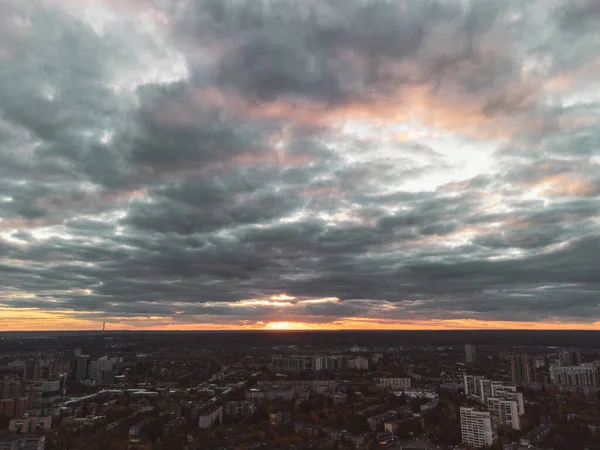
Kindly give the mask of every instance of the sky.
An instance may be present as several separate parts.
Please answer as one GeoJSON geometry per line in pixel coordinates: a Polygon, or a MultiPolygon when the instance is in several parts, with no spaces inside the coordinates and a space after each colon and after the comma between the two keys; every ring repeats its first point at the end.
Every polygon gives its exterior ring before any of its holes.
{"type": "Polygon", "coordinates": [[[0,0],[0,330],[102,329],[178,329],[321,329],[600,328],[600,51],[600,2],[592,0],[95,0],[0,0]]]}

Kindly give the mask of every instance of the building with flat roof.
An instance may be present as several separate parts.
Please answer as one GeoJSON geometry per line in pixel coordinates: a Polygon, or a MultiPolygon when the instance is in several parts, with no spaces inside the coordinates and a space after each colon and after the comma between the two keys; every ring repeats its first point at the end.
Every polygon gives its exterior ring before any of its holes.
{"type": "Polygon", "coordinates": [[[471,344],[467,344],[466,346],[465,344],[465,362],[468,364],[472,364],[476,362],[476,346],[471,344]]]}
{"type": "Polygon", "coordinates": [[[409,389],[411,386],[411,378],[404,378],[394,377],[392,378],[375,378],[374,381],[377,386],[384,389],[394,390],[398,390],[409,389]]]}
{"type": "Polygon", "coordinates": [[[274,370],[280,372],[295,372],[293,373],[304,372],[307,368],[307,362],[305,357],[293,356],[289,356],[285,357],[272,357],[272,365],[274,370]]]}
{"type": "Polygon", "coordinates": [[[223,406],[212,405],[205,408],[204,410],[200,412],[199,419],[199,428],[205,429],[207,428],[211,428],[215,425],[223,422],[223,406]]]}
{"type": "Polygon", "coordinates": [[[597,367],[593,364],[583,364],[579,366],[554,366],[550,367],[550,377],[552,383],[564,386],[589,387],[600,387],[600,380],[597,367]]]}
{"type": "Polygon", "coordinates": [[[517,401],[511,400],[507,400],[494,397],[490,397],[486,399],[485,404],[487,405],[493,421],[494,425],[498,425],[502,424],[510,426],[513,430],[520,430],[520,424],[517,401]]]}
{"type": "Polygon", "coordinates": [[[518,383],[532,383],[536,381],[535,363],[531,357],[531,356],[525,353],[516,353],[510,356],[511,368],[511,377],[513,382],[518,383]]]}
{"type": "Polygon", "coordinates": [[[463,443],[470,444],[476,447],[484,447],[492,444],[495,437],[494,430],[492,426],[492,421],[490,412],[484,411],[478,411],[473,408],[461,407],[460,410],[461,435],[463,443]]]}
{"type": "Polygon", "coordinates": [[[463,374],[463,384],[464,392],[466,396],[480,396],[481,394],[480,380],[485,378],[483,376],[471,375],[463,374]]]}

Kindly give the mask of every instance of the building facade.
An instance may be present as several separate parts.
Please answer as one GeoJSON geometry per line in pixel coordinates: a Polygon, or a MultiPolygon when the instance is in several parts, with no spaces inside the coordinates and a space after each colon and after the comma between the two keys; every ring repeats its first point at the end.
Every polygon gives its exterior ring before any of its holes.
{"type": "Polygon", "coordinates": [[[207,428],[211,428],[217,424],[223,423],[223,406],[210,406],[205,409],[200,413],[199,418],[199,428],[205,429],[207,428]]]}
{"type": "Polygon", "coordinates": [[[471,344],[467,344],[466,346],[465,344],[465,362],[468,364],[472,364],[476,362],[476,346],[471,344]]]}
{"type": "Polygon", "coordinates": [[[363,370],[368,370],[369,368],[369,361],[367,358],[363,357],[355,357],[357,358],[350,359],[349,364],[350,369],[363,370]]]}
{"type": "Polygon", "coordinates": [[[247,401],[231,401],[226,403],[225,408],[225,417],[233,419],[242,419],[246,417],[251,416],[254,412],[254,405],[251,401],[245,400],[247,401]]]}
{"type": "Polygon", "coordinates": [[[44,417],[32,417],[25,419],[12,419],[9,424],[9,430],[17,433],[18,434],[24,434],[41,433],[52,428],[52,416],[46,416],[44,417]]]}
{"type": "Polygon", "coordinates": [[[536,381],[535,363],[531,357],[525,353],[516,353],[511,355],[510,359],[511,365],[511,377],[513,382],[518,383],[532,383],[536,381]]]}
{"type": "Polygon", "coordinates": [[[520,421],[517,401],[511,400],[507,400],[494,397],[490,397],[485,401],[491,415],[493,424],[497,426],[501,424],[510,426],[513,430],[520,430],[520,421]]]}
{"type": "Polygon", "coordinates": [[[485,377],[479,376],[463,374],[463,384],[464,392],[466,396],[481,396],[481,390],[479,381],[485,377]]]}
{"type": "Polygon", "coordinates": [[[411,378],[399,378],[393,377],[395,378],[377,378],[374,380],[376,385],[381,388],[385,389],[394,390],[400,390],[409,389],[411,386],[411,378]]]}
{"type": "Polygon", "coordinates": [[[479,448],[491,445],[495,437],[492,426],[491,416],[489,412],[479,411],[472,408],[461,407],[460,412],[461,432],[462,442],[479,448]]]}
{"type": "Polygon", "coordinates": [[[75,377],[76,381],[81,382],[89,378],[90,359],[89,356],[79,355],[76,360],[75,377]]]}
{"type": "Polygon", "coordinates": [[[272,360],[273,370],[281,372],[293,372],[297,373],[305,371],[307,367],[306,360],[304,357],[273,357],[272,360]]]}
{"type": "Polygon", "coordinates": [[[502,399],[515,401],[517,404],[519,417],[525,414],[524,400],[522,392],[517,392],[514,386],[505,386],[499,389],[495,389],[493,396],[502,399]]]}
{"type": "Polygon", "coordinates": [[[567,350],[562,352],[561,351],[559,358],[561,366],[567,366],[565,367],[573,366],[577,366],[581,365],[581,354],[580,350],[567,350]]]}
{"type": "Polygon", "coordinates": [[[579,366],[570,366],[566,367],[560,366],[554,366],[550,367],[550,377],[552,383],[564,386],[585,387],[600,387],[600,381],[597,367],[593,364],[583,364],[579,366]]]}

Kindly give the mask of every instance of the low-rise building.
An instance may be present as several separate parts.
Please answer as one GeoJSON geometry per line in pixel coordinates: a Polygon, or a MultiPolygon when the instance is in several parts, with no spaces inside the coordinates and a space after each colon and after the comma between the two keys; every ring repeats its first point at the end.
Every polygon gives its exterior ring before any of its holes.
{"type": "Polygon", "coordinates": [[[21,436],[14,438],[0,438],[0,450],[44,450],[45,446],[45,436],[21,436]]]}
{"type": "Polygon", "coordinates": [[[225,417],[233,419],[242,419],[251,415],[254,413],[254,405],[251,401],[245,400],[247,401],[231,401],[226,403],[225,408],[225,417]]]}
{"type": "Polygon", "coordinates": [[[269,421],[270,425],[275,426],[283,425],[283,424],[291,422],[292,417],[290,412],[284,411],[279,411],[277,412],[269,413],[269,421]]]}
{"type": "Polygon", "coordinates": [[[9,430],[15,432],[19,434],[28,434],[32,433],[43,432],[52,428],[52,419],[51,415],[46,417],[33,417],[21,419],[12,419],[9,423],[9,430]]]}
{"type": "Polygon", "coordinates": [[[542,441],[545,436],[547,436],[550,431],[551,427],[548,425],[539,425],[528,432],[523,436],[519,440],[519,444],[523,446],[527,446],[529,447],[534,445],[542,441]]]}
{"type": "Polygon", "coordinates": [[[217,424],[223,423],[223,406],[212,405],[207,407],[206,407],[200,412],[198,420],[199,428],[205,429],[207,428],[211,428],[217,424]]]}
{"type": "Polygon", "coordinates": [[[384,389],[393,390],[403,390],[411,388],[411,378],[390,377],[392,378],[375,378],[374,381],[377,386],[384,389]]]}

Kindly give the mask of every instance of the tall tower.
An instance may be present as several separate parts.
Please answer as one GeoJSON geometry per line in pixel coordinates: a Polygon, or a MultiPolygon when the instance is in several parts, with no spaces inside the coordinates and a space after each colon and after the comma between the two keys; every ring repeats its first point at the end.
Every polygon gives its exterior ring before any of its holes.
{"type": "Polygon", "coordinates": [[[530,383],[536,381],[535,365],[531,357],[525,353],[516,353],[511,356],[511,377],[513,382],[518,383],[530,383]]]}
{"type": "Polygon", "coordinates": [[[467,344],[466,346],[465,344],[465,360],[467,364],[471,364],[475,363],[476,359],[476,346],[471,344],[467,344]]]}

